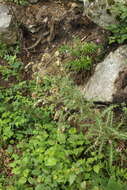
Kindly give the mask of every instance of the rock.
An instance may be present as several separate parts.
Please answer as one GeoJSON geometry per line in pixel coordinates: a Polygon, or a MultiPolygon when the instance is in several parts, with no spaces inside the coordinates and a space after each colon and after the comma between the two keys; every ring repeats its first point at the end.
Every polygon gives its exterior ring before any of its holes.
{"type": "Polygon", "coordinates": [[[94,73],[89,80],[85,87],[83,91],[84,95],[87,100],[91,100],[97,102],[107,102],[105,103],[112,102],[122,102],[127,101],[127,45],[125,45],[118,48],[118,49],[113,52],[110,53],[105,59],[105,60],[97,65],[94,73]]]}
{"type": "MultiPolygon", "coordinates": [[[[83,0],[84,4],[84,14],[88,16],[88,18],[92,20],[93,22],[106,29],[106,28],[112,24],[116,24],[118,21],[116,19],[116,15],[112,12],[112,8],[115,4],[119,2],[118,0],[95,0],[91,2],[92,1],[87,0],[83,0]]],[[[127,0],[122,0],[124,1],[120,1],[123,3],[127,3],[127,0]]]]}
{"type": "Polygon", "coordinates": [[[3,4],[0,4],[0,42],[3,42],[7,44],[15,44],[17,39],[17,31],[15,26],[13,20],[12,14],[11,14],[8,6],[3,4]]]}
{"type": "Polygon", "coordinates": [[[28,3],[35,4],[39,2],[39,0],[38,0],[27,0],[30,2],[28,3]]]}

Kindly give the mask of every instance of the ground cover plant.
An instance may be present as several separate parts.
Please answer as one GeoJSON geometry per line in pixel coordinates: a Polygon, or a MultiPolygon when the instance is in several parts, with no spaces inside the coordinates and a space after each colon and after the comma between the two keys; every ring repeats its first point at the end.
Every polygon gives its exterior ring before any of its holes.
{"type": "MultiPolygon", "coordinates": [[[[66,54],[68,59],[65,65],[62,75],[53,76],[46,74],[39,80],[36,72],[33,79],[30,74],[27,74],[26,68],[31,69],[23,63],[19,57],[20,49],[18,44],[12,47],[0,43],[0,134],[0,190],[91,190],[126,190],[127,184],[127,150],[126,146],[127,138],[127,131],[126,127],[127,121],[127,110],[126,105],[121,105],[121,116],[118,105],[104,106],[99,106],[85,100],[78,88],[70,77],[70,73],[90,73],[96,63],[101,57],[97,55],[101,48],[93,42],[82,42],[76,39],[71,46],[62,46],[59,50],[62,55],[66,54]],[[29,75],[29,77],[25,77],[25,74],[29,75]]],[[[126,7],[121,5],[113,9],[117,12],[118,19],[123,22],[119,25],[111,26],[111,30],[113,35],[110,42],[115,42],[122,43],[126,41],[126,7]]],[[[14,3],[23,4],[27,1],[13,0],[14,3]]],[[[27,50],[24,47],[24,52],[27,50]]]]}
{"type": "Polygon", "coordinates": [[[123,117],[118,121],[115,120],[115,115],[113,109],[117,106],[112,106],[102,110],[97,109],[92,103],[87,103],[72,81],[68,76],[45,76],[42,81],[38,82],[37,78],[25,80],[21,74],[26,72],[22,62],[17,57],[18,50],[17,46],[13,47],[8,47],[1,43],[1,57],[5,62],[1,68],[1,80],[6,81],[8,85],[7,87],[1,84],[0,88],[0,154],[1,158],[0,163],[0,189],[3,190],[61,190],[108,190],[116,189],[121,190],[126,189],[127,172],[126,165],[126,149],[127,131],[125,126],[126,116],[126,107],[124,107],[123,117]]]}
{"type": "Polygon", "coordinates": [[[116,18],[118,22],[119,23],[109,26],[108,29],[109,30],[113,33],[112,34],[109,41],[111,43],[117,42],[117,43],[121,44],[127,40],[127,8],[126,4],[120,3],[121,2],[117,3],[112,7],[112,11],[115,16],[116,14],[116,18]]]}
{"type": "Polygon", "coordinates": [[[18,5],[25,6],[29,4],[28,0],[5,0],[3,1],[13,3],[18,5]]]}
{"type": "Polygon", "coordinates": [[[65,45],[60,48],[60,52],[64,54],[64,53],[68,54],[71,58],[65,65],[66,68],[70,71],[74,72],[89,71],[91,70],[95,61],[95,55],[97,55],[97,52],[100,47],[94,43],[80,43],[82,42],[78,39],[75,39],[73,42],[73,44],[71,46],[65,45]]]}
{"type": "Polygon", "coordinates": [[[78,38],[74,38],[71,43],[64,45],[62,45],[59,49],[60,56],[64,59],[63,63],[64,69],[67,75],[70,75],[70,79],[71,77],[75,83],[75,84],[80,85],[87,81],[92,74],[97,63],[101,61],[103,59],[104,55],[104,50],[103,46],[98,44],[99,43],[91,42],[83,42],[79,39],[78,38]]]}

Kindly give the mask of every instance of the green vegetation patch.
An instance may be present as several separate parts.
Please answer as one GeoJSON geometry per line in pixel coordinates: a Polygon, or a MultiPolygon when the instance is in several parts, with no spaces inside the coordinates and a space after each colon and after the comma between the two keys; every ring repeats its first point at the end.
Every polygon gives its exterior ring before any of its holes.
{"type": "Polygon", "coordinates": [[[116,4],[112,7],[112,11],[115,16],[116,14],[116,18],[118,22],[117,24],[112,25],[109,27],[108,28],[112,33],[112,35],[109,40],[109,43],[113,43],[116,42],[120,44],[121,44],[127,40],[127,5],[122,3],[118,3],[116,4]]]}
{"type": "Polygon", "coordinates": [[[98,50],[100,47],[94,43],[90,42],[92,43],[83,42],[85,43],[80,42],[80,40],[74,40],[72,47],[65,45],[60,48],[60,52],[62,53],[69,54],[69,55],[71,58],[71,60],[65,64],[65,67],[70,71],[77,71],[75,72],[84,71],[90,71],[92,69],[94,61],[95,61],[95,55],[97,55],[98,50]]]}
{"type": "MultiPolygon", "coordinates": [[[[111,190],[115,188],[119,190],[123,190],[126,189],[127,172],[126,161],[126,148],[125,144],[127,139],[127,128],[126,130],[124,119],[126,119],[126,106],[123,117],[120,122],[116,122],[113,110],[114,106],[108,108],[101,111],[94,108],[92,103],[87,103],[81,94],[76,88],[71,80],[67,77],[55,77],[45,76],[42,81],[38,83],[36,80],[23,80],[20,74],[18,79],[7,88],[1,85],[0,96],[0,153],[1,157],[0,164],[0,190],[47,190],[86,190],[111,190]]],[[[13,67],[20,60],[16,57],[15,47],[10,55],[10,49],[3,48],[4,52],[1,56],[4,60],[8,61],[9,68],[12,72],[9,77],[14,73],[25,72],[24,68],[19,66],[13,67]],[[11,61],[10,56],[14,57],[13,61],[11,61]],[[5,59],[7,54],[10,59],[5,59]]],[[[2,77],[9,82],[9,78],[4,74],[7,68],[5,64],[3,67],[4,71],[0,71],[2,77]]]]}
{"type": "Polygon", "coordinates": [[[3,0],[6,2],[14,3],[18,5],[25,6],[29,4],[28,0],[3,0]]]}

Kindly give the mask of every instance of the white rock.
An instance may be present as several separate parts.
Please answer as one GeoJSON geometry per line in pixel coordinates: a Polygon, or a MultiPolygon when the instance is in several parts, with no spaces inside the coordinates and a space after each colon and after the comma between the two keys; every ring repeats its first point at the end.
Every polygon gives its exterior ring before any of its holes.
{"type": "Polygon", "coordinates": [[[9,14],[9,10],[7,6],[5,5],[0,5],[0,31],[5,31],[7,27],[8,28],[9,27],[11,20],[12,16],[10,15],[9,14]]]}
{"type": "Polygon", "coordinates": [[[105,60],[97,65],[95,71],[93,75],[90,79],[86,85],[84,89],[84,95],[87,100],[90,100],[98,102],[113,102],[115,96],[116,97],[120,97],[124,99],[127,97],[127,87],[126,83],[127,73],[127,46],[125,45],[120,47],[115,51],[110,53],[105,59],[105,60]],[[124,97],[122,97],[123,95],[124,93],[124,97]],[[123,85],[124,83],[124,87],[123,85]]]}
{"type": "Polygon", "coordinates": [[[12,15],[10,13],[9,8],[8,6],[4,4],[0,4],[0,42],[4,42],[8,44],[14,44],[16,42],[17,38],[17,31],[14,25],[13,26],[14,22],[12,25],[12,15]]]}

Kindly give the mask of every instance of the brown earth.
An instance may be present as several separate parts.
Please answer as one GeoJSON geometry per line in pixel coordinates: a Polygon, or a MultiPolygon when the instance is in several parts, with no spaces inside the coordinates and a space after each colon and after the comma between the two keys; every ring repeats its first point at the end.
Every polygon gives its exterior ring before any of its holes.
{"type": "MultiPolygon", "coordinates": [[[[84,14],[83,4],[72,1],[62,0],[51,0],[43,1],[36,4],[30,4],[26,6],[19,6],[11,4],[12,9],[12,13],[18,23],[20,35],[19,39],[21,48],[21,53],[18,55],[19,57],[25,65],[25,71],[27,71],[23,73],[25,79],[31,78],[31,73],[39,73],[42,77],[46,74],[51,74],[55,75],[60,74],[62,75],[67,74],[63,66],[70,58],[68,54],[60,55],[59,50],[60,46],[67,45],[73,47],[74,43],[74,39],[80,39],[81,43],[88,42],[94,42],[99,45],[104,47],[102,51],[103,52],[99,52],[100,56],[102,57],[112,48],[107,46],[109,33],[98,26],[89,20],[84,14]]],[[[91,71],[86,73],[82,71],[83,72],[71,73],[71,76],[78,85],[83,84],[88,78],[91,74],[91,71]]],[[[94,64],[96,65],[96,60],[94,64]]],[[[7,84],[4,85],[7,86],[7,84]]]]}
{"type": "MultiPolygon", "coordinates": [[[[31,68],[34,72],[40,70],[42,75],[46,73],[51,74],[59,74],[59,72],[63,73],[63,68],[60,72],[60,65],[68,58],[65,54],[62,58],[56,55],[59,48],[63,45],[71,45],[74,39],[77,38],[83,43],[86,42],[94,42],[98,44],[106,47],[106,51],[108,51],[107,43],[108,37],[107,39],[108,32],[99,27],[88,19],[84,14],[83,5],[80,3],[71,2],[59,0],[55,0],[53,1],[49,0],[47,1],[42,1],[39,3],[33,5],[29,5],[25,7],[16,7],[15,11],[15,15],[17,20],[20,24],[21,32],[21,42],[22,52],[20,56],[23,62],[28,65],[27,69],[31,68]]],[[[74,76],[77,84],[81,84],[85,79],[84,73],[78,73],[74,76]]],[[[104,49],[102,53],[105,53],[104,49]]]]}

